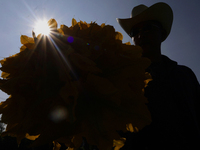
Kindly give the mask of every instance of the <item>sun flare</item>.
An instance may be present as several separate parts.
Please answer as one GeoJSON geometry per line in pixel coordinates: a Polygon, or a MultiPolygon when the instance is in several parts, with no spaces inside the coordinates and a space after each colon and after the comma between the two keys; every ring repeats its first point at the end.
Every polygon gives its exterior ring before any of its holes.
{"type": "Polygon", "coordinates": [[[49,35],[50,33],[50,28],[47,22],[48,21],[39,20],[35,25],[34,31],[36,34],[49,35]]]}

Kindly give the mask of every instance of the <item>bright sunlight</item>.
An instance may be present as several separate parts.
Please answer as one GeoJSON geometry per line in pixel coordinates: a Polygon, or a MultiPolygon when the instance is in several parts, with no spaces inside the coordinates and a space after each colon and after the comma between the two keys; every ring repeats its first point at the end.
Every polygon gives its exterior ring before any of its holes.
{"type": "Polygon", "coordinates": [[[43,20],[39,20],[36,24],[34,30],[35,33],[37,34],[41,34],[46,35],[50,34],[50,28],[46,20],[42,21],[43,20]]]}

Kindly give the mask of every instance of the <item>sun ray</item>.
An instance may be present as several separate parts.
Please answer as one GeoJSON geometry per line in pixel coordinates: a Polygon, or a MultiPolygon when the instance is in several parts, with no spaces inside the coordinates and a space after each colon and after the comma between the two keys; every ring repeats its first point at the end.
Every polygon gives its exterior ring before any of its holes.
{"type": "Polygon", "coordinates": [[[54,41],[53,39],[54,38],[57,38],[53,36],[53,38],[51,36],[47,37],[49,38],[57,51],[59,55],[64,62],[64,65],[69,68],[72,72],[71,72],[74,78],[78,79],[77,75],[73,72],[73,69],[67,59],[65,58],[60,49],[54,41]]]}
{"type": "Polygon", "coordinates": [[[34,12],[30,7],[25,0],[22,0],[24,4],[31,13],[33,17],[37,20],[38,19],[34,12]]]}

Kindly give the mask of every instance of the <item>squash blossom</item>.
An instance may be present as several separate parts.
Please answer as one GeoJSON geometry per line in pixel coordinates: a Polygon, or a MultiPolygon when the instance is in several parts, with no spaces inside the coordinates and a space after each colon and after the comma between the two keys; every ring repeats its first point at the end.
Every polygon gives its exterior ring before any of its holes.
{"type": "Polygon", "coordinates": [[[24,138],[34,140],[33,146],[37,146],[54,141],[59,141],[76,150],[82,144],[82,137],[86,138],[89,144],[96,145],[101,150],[106,150],[112,148],[114,139],[115,145],[124,143],[118,141],[120,138],[116,130],[126,131],[135,129],[140,130],[147,125],[151,123],[151,116],[146,105],[147,100],[144,96],[143,90],[150,78],[144,71],[150,64],[150,60],[142,57],[142,49],[129,43],[122,43],[123,34],[116,32],[113,26],[103,24],[99,25],[94,22],[88,23],[72,19],[72,26],[61,25],[59,29],[56,22],[53,18],[49,22],[51,26],[51,32],[48,36],[40,35],[36,36],[33,32],[33,38],[25,35],[21,35],[21,45],[20,52],[12,56],[0,60],[2,73],[0,81],[0,89],[11,96],[5,101],[0,103],[0,112],[2,115],[2,122],[7,124],[6,131],[1,135],[9,135],[17,137],[19,143],[24,138]]]}

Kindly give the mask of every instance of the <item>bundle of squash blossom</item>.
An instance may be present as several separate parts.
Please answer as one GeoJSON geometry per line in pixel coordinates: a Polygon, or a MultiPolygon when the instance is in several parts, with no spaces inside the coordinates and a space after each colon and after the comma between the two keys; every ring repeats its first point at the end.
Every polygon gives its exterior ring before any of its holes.
{"type": "Polygon", "coordinates": [[[41,35],[30,37],[22,35],[21,40],[22,45],[19,53],[4,59],[0,61],[1,65],[2,77],[0,80],[0,89],[10,95],[8,99],[0,104],[0,112],[2,115],[2,122],[7,124],[6,130],[2,135],[16,136],[19,143],[24,138],[35,140],[32,146],[36,146],[55,141],[63,143],[76,150],[82,144],[82,137],[86,137],[88,144],[95,145],[101,150],[110,149],[113,145],[113,139],[117,145],[117,140],[121,138],[116,131],[121,130],[125,132],[126,130],[141,129],[145,126],[151,123],[151,117],[146,105],[147,101],[144,96],[143,91],[145,84],[149,79],[149,75],[145,74],[145,69],[151,64],[148,59],[141,57],[142,49],[129,43],[122,44],[122,34],[114,30],[113,26],[103,24],[99,25],[94,22],[88,23],[72,19],[72,26],[61,25],[59,29],[56,22],[53,18],[48,22],[51,28],[51,33],[47,36],[41,35]]]}

